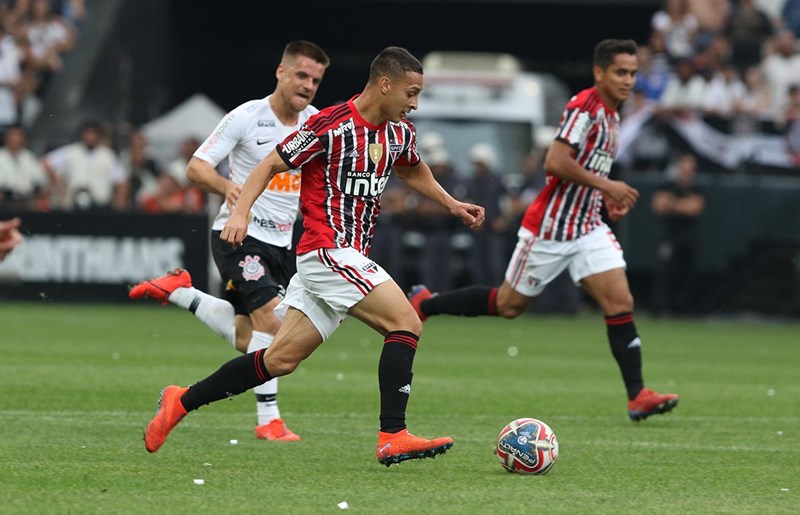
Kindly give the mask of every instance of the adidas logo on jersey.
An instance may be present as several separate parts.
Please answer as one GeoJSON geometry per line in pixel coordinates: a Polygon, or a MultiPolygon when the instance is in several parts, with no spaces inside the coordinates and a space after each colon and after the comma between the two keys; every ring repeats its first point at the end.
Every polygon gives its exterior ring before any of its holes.
{"type": "Polygon", "coordinates": [[[405,384],[407,385],[402,386],[398,391],[405,394],[410,395],[411,391],[411,387],[410,384],[405,384]]]}
{"type": "Polygon", "coordinates": [[[359,157],[359,155],[358,151],[354,149],[348,156],[348,157],[355,158],[359,157]]]}

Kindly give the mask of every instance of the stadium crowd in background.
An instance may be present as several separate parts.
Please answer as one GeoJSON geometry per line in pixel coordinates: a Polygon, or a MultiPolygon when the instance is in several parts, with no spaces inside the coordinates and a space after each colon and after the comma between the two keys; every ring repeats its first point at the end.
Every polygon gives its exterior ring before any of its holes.
{"type": "Polygon", "coordinates": [[[78,25],[86,14],[83,0],[16,0],[12,2],[0,2],[0,129],[15,125],[30,126],[38,115],[42,98],[45,94],[53,76],[63,69],[65,56],[74,50],[79,36],[78,25]]]}
{"type": "MultiPolygon", "coordinates": [[[[634,173],[644,171],[663,171],[674,156],[686,149],[667,141],[668,127],[672,120],[698,119],[723,134],[738,135],[771,134],[784,135],[791,131],[797,113],[791,101],[792,88],[800,84],[800,45],[797,34],[800,5],[796,1],[740,0],[733,2],[713,0],[667,0],[653,16],[649,40],[640,47],[639,57],[641,70],[633,98],[623,107],[623,131],[626,119],[642,119],[633,115],[654,114],[653,123],[644,127],[634,124],[642,133],[622,161],[625,169],[634,173]]],[[[703,169],[725,169],[712,162],[703,162],[703,169]]]]}

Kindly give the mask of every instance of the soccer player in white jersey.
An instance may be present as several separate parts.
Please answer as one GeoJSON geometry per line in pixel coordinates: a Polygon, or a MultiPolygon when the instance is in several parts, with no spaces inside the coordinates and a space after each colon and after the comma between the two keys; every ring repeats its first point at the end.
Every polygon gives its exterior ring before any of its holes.
{"type": "Polygon", "coordinates": [[[627,280],[623,252],[612,231],[602,220],[600,203],[604,202],[612,221],[624,217],[637,201],[638,192],[624,182],[608,178],[617,147],[619,131],[619,107],[631,93],[637,73],[636,43],[630,40],[607,39],[595,46],[593,71],[595,85],[580,92],[567,103],[558,131],[545,160],[547,184],[527,210],[518,233],[518,242],[507,268],[504,281],[499,287],[473,286],[434,295],[423,285],[413,287],[409,297],[421,320],[439,314],[466,316],[498,316],[514,318],[525,312],[534,297],[567,268],[574,281],[586,289],[603,311],[612,354],[618,363],[627,392],[629,417],[635,421],[672,410],[679,402],[676,394],[660,394],[644,386],[641,359],[641,342],[633,320],[634,301],[627,280]]]}
{"type": "Polygon", "coordinates": [[[329,337],[348,314],[366,324],[384,337],[378,368],[380,411],[376,458],[385,466],[411,459],[423,459],[446,452],[454,443],[449,437],[426,439],[407,432],[406,409],[411,392],[412,366],[423,325],[398,285],[381,266],[367,257],[380,209],[380,197],[393,172],[411,188],[441,205],[471,228],[482,224],[485,210],[479,206],[458,201],[443,189],[416,151],[415,129],[406,116],[417,107],[423,85],[422,64],[404,48],[387,47],[373,60],[365,89],[349,101],[321,110],[258,164],[247,179],[238,202],[221,234],[223,241],[237,247],[244,244],[251,226],[247,220],[249,209],[275,175],[299,167],[303,178],[301,192],[304,232],[297,246],[297,272],[291,279],[285,298],[276,309],[284,318],[271,347],[230,360],[210,376],[186,388],[170,385],[163,390],[157,413],[145,431],[146,450],[156,452],[183,417],[202,406],[245,391],[271,378],[291,373],[329,337]]]}
{"type": "MultiPolygon", "coordinates": [[[[237,249],[223,242],[219,235],[239,199],[242,187],[253,168],[287,136],[295,131],[318,111],[311,103],[330,63],[329,57],[321,48],[311,42],[299,40],[287,43],[276,72],[277,84],[274,92],[265,98],[245,102],[226,115],[194,154],[187,167],[188,178],[206,191],[221,195],[225,198],[213,223],[211,242],[213,258],[226,286],[225,299],[220,299],[192,287],[190,273],[185,270],[177,270],[159,278],[141,282],[130,290],[130,298],[149,297],[187,309],[243,354],[269,347],[281,323],[272,311],[284,294],[290,278],[289,263],[293,229],[298,212],[300,193],[299,170],[289,170],[276,175],[253,204],[249,212],[248,236],[237,249]],[[227,156],[229,160],[230,179],[220,176],[214,168],[227,156]]],[[[269,440],[295,441],[301,438],[289,429],[281,417],[277,401],[277,378],[254,387],[257,409],[256,438],[269,440]]]]}

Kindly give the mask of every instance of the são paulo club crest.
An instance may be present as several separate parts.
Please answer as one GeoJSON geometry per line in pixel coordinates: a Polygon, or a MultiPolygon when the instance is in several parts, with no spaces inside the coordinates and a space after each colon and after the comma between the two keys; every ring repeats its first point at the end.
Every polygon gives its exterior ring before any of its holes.
{"type": "Polygon", "coordinates": [[[244,279],[248,281],[252,280],[254,281],[259,279],[264,276],[266,272],[264,267],[260,262],[260,256],[253,256],[247,255],[244,260],[239,262],[239,266],[243,269],[242,275],[244,279]]]}

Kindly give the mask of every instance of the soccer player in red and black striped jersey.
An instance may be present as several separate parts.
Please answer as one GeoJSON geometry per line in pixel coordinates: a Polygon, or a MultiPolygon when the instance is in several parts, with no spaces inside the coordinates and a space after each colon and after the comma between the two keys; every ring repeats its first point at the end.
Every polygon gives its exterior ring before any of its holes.
{"type": "Polygon", "coordinates": [[[602,309],[612,353],[619,366],[627,392],[629,417],[636,421],[673,409],[679,401],[676,394],[660,394],[644,386],[641,359],[641,342],[633,318],[634,301],[628,285],[622,249],[611,230],[601,219],[601,204],[605,203],[610,219],[616,220],[626,215],[637,201],[638,192],[625,183],[608,177],[617,148],[619,133],[619,108],[632,92],[637,72],[636,43],[631,40],[606,39],[595,46],[593,64],[594,86],[577,93],[566,105],[555,139],[549,150],[544,164],[547,175],[546,186],[527,209],[518,232],[518,242],[507,268],[504,281],[500,287],[474,286],[434,295],[423,286],[413,287],[409,298],[422,320],[437,314],[468,316],[488,315],[514,318],[521,314],[546,285],[567,269],[574,281],[584,287],[602,309]]]}
{"type": "Polygon", "coordinates": [[[278,376],[289,374],[333,333],[346,316],[352,316],[378,331],[385,338],[378,369],[380,392],[380,427],[376,452],[379,462],[388,466],[409,459],[431,457],[445,452],[454,442],[446,437],[431,439],[416,437],[407,431],[405,417],[411,386],[413,360],[423,325],[401,289],[381,266],[367,257],[380,208],[380,197],[393,170],[412,189],[440,204],[472,229],[484,222],[483,207],[458,201],[442,188],[417,153],[414,126],[405,117],[417,107],[423,84],[422,64],[404,48],[387,47],[373,60],[367,84],[362,92],[345,103],[322,110],[286,138],[251,171],[231,215],[219,237],[233,246],[241,245],[247,234],[249,210],[275,174],[292,169],[301,170],[301,196],[304,231],[297,245],[297,273],[291,280],[284,299],[273,312],[284,319],[270,347],[231,360],[210,376],[189,387],[168,386],[163,390],[157,414],[145,431],[146,450],[155,453],[185,414],[203,405],[238,394],[278,376]]]}

